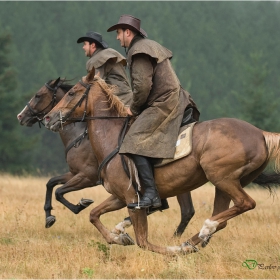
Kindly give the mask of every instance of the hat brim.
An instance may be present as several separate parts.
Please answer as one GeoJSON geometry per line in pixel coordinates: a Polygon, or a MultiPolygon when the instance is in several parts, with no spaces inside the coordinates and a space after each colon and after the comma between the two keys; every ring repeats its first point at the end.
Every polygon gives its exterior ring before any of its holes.
{"type": "Polygon", "coordinates": [[[121,29],[123,28],[130,29],[134,31],[139,32],[142,36],[147,37],[148,37],[147,33],[141,28],[140,27],[140,31],[135,28],[132,26],[128,24],[116,24],[112,26],[106,31],[109,32],[122,28],[121,29]]]}
{"type": "Polygon", "coordinates": [[[96,44],[102,45],[103,48],[108,48],[108,44],[104,41],[100,42],[90,37],[80,37],[77,41],[77,43],[81,43],[85,41],[97,43],[96,44]]]}

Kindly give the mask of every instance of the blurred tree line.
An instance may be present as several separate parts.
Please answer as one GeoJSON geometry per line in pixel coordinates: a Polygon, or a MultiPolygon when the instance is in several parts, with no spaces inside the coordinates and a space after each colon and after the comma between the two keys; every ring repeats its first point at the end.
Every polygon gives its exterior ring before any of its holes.
{"type": "Polygon", "coordinates": [[[158,41],[173,52],[172,62],[183,87],[190,92],[201,112],[201,120],[223,117],[236,117],[247,121],[262,129],[270,131],[280,131],[279,121],[277,117],[280,103],[278,96],[279,86],[278,71],[280,67],[279,36],[280,16],[280,2],[230,1],[205,2],[159,1],[153,2],[143,1],[116,1],[70,2],[60,1],[16,2],[0,2],[0,122],[1,128],[0,157],[0,171],[15,173],[58,174],[67,170],[63,147],[58,134],[36,126],[31,128],[19,126],[16,116],[41,86],[47,81],[61,77],[73,80],[73,84],[86,74],[85,68],[86,58],[81,44],[76,43],[77,39],[90,30],[102,33],[104,39],[110,46],[125,55],[124,50],[116,39],[116,32],[106,33],[107,28],[116,23],[121,14],[131,14],[141,19],[143,28],[151,39],[158,41]]]}

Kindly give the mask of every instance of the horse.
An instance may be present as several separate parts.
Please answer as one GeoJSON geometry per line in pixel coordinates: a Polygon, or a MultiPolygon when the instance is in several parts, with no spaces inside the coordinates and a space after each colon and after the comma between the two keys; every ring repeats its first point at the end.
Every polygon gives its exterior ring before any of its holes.
{"type": "MultiPolygon", "coordinates": [[[[76,191],[86,188],[92,187],[97,185],[98,178],[97,167],[97,162],[88,139],[87,130],[87,126],[85,122],[77,122],[74,124],[69,124],[61,130],[59,130],[60,137],[65,147],[65,153],[66,161],[69,167],[69,171],[65,174],[51,178],[46,185],[46,194],[44,207],[46,218],[45,228],[50,228],[56,221],[56,217],[51,214],[52,206],[52,195],[54,187],[59,184],[64,184],[55,191],[55,198],[76,215],[77,214],[94,202],[89,199],[82,199],[76,206],[64,198],[64,195],[69,192],[76,191]]],[[[36,123],[41,126],[43,117],[60,101],[67,91],[71,89],[73,85],[67,84],[65,80],[59,78],[55,80],[51,80],[44,84],[31,99],[23,109],[17,116],[18,121],[23,125],[30,127],[36,123]]],[[[181,221],[174,233],[174,236],[181,236],[194,214],[194,209],[192,201],[191,194],[188,192],[177,196],[181,212],[181,221]]],[[[119,223],[113,232],[124,233],[125,228],[131,225],[131,218],[125,218],[123,222],[119,223]]],[[[148,214],[150,214],[154,211],[149,210],[148,214]]],[[[167,208],[166,204],[162,209],[167,208]]]]}
{"type": "MultiPolygon", "coordinates": [[[[189,155],[155,169],[154,174],[157,187],[161,198],[167,198],[197,189],[210,181],[215,187],[214,209],[211,217],[205,220],[200,231],[185,242],[177,246],[162,246],[153,244],[148,241],[148,224],[145,209],[128,209],[133,226],[137,244],[141,248],[163,254],[191,253],[199,251],[198,246],[205,246],[213,234],[227,225],[227,221],[245,212],[255,208],[256,202],[245,192],[244,187],[260,175],[270,161],[274,160],[275,170],[279,173],[280,134],[264,131],[242,120],[231,118],[221,118],[196,123],[193,128],[192,149],[189,155]],[[229,207],[232,200],[233,206],[229,207]]],[[[121,156],[117,153],[109,160],[103,161],[121,144],[120,137],[126,129],[125,124],[131,121],[125,108],[113,94],[113,89],[97,76],[93,70],[79,81],[45,117],[45,124],[50,130],[57,131],[67,121],[74,121],[81,118],[82,114],[87,121],[90,141],[98,162],[102,168],[99,175],[102,179],[104,187],[111,195],[107,200],[91,210],[90,221],[103,236],[109,244],[119,244],[119,240],[115,240],[108,229],[101,222],[97,217],[102,214],[101,210],[106,205],[113,211],[125,206],[129,203],[137,201],[138,192],[142,188],[134,189],[131,185],[131,180],[123,170],[121,160],[121,156]]],[[[132,167],[132,175],[136,173],[132,167]]],[[[126,157],[128,164],[130,159],[126,157]]]]}

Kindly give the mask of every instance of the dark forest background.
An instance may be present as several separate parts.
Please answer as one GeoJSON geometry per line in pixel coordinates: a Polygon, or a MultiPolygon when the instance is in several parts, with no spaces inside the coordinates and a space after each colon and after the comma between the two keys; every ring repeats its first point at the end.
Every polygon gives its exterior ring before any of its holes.
{"type": "Polygon", "coordinates": [[[11,2],[0,2],[0,157],[0,171],[15,174],[60,174],[67,170],[63,146],[58,135],[36,125],[31,128],[19,126],[16,116],[30,99],[45,82],[60,77],[74,79],[73,83],[86,74],[85,65],[87,60],[82,49],[82,44],[76,44],[77,39],[90,30],[99,32],[110,46],[125,55],[117,40],[115,32],[107,33],[107,28],[116,23],[121,14],[131,14],[141,19],[143,28],[148,34],[149,38],[157,41],[174,52],[172,62],[183,87],[190,92],[201,112],[201,121],[221,117],[236,117],[247,121],[264,130],[280,132],[279,110],[280,106],[279,94],[280,46],[280,2],[241,1],[233,2],[184,1],[132,2],[125,1],[59,2],[11,2]]]}

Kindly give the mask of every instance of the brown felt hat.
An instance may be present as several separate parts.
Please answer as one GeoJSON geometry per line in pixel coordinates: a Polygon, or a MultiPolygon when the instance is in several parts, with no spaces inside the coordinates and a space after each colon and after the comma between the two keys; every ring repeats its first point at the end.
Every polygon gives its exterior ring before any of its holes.
{"type": "Polygon", "coordinates": [[[107,31],[108,32],[110,32],[120,28],[124,28],[131,29],[131,30],[139,32],[143,37],[148,37],[147,33],[140,27],[141,21],[141,20],[130,15],[122,15],[119,20],[118,23],[110,27],[107,31]]]}

